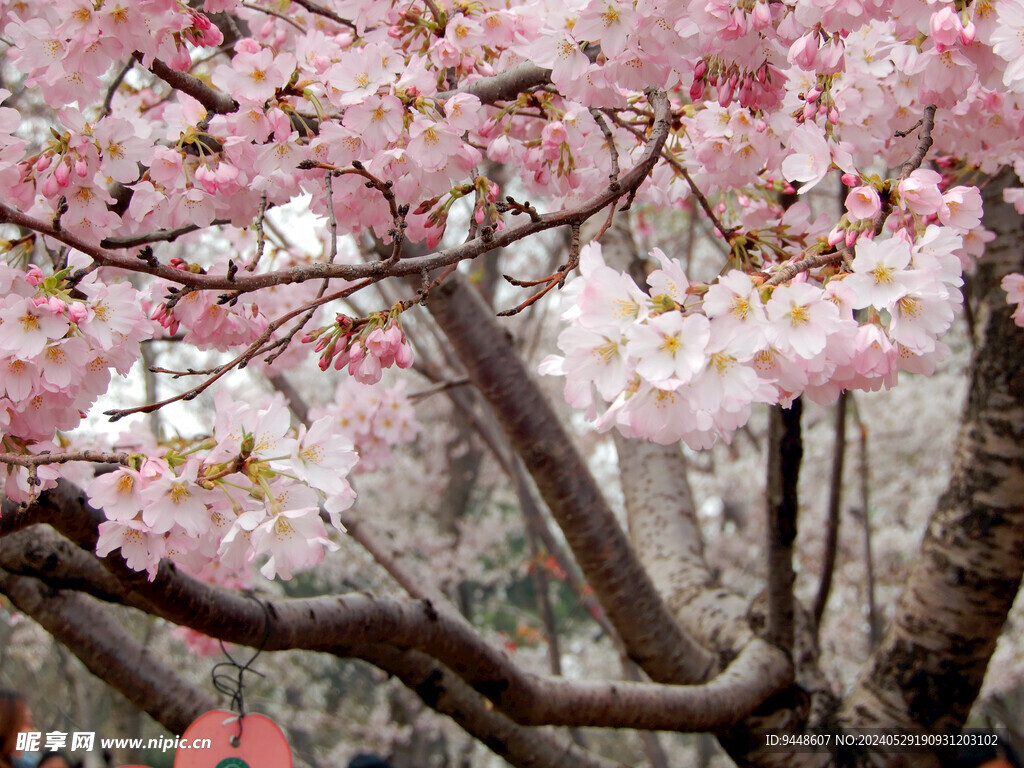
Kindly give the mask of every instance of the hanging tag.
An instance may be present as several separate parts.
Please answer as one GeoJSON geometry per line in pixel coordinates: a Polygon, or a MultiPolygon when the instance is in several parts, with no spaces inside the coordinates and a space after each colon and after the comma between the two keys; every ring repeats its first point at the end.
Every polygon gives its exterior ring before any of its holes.
{"type": "Polygon", "coordinates": [[[195,744],[197,739],[210,739],[210,748],[178,748],[172,768],[292,768],[292,756],[287,740],[278,726],[268,717],[258,714],[247,714],[241,720],[233,713],[221,710],[214,710],[201,715],[186,729],[181,738],[181,744],[195,744]]]}

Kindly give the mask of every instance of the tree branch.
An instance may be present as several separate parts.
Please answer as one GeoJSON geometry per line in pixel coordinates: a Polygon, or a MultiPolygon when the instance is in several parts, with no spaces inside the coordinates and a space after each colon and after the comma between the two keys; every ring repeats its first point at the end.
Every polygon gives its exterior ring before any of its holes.
{"type": "Polygon", "coordinates": [[[844,391],[840,395],[835,407],[835,421],[832,460],[822,560],[822,566],[819,582],[812,609],[815,625],[815,633],[819,630],[830,592],[836,559],[840,521],[842,485],[846,442],[846,408],[848,393],[844,391]]]}
{"type": "Polygon", "coordinates": [[[443,666],[423,654],[412,651],[402,652],[383,645],[357,649],[360,656],[399,679],[434,710],[451,717],[472,736],[513,765],[525,768],[625,768],[621,764],[590,753],[568,740],[548,730],[519,726],[489,706],[467,685],[443,666]]]}
{"type": "MultiPolygon", "coordinates": [[[[229,642],[274,650],[302,649],[334,652],[374,644],[384,644],[407,650],[420,650],[441,662],[522,725],[562,725],[675,730],[712,730],[728,727],[790,681],[789,669],[770,645],[751,643],[722,673],[705,685],[693,686],[611,682],[580,682],[539,677],[522,672],[505,654],[491,647],[460,617],[427,601],[398,601],[378,599],[362,594],[310,598],[255,601],[197,581],[164,560],[153,581],[126,567],[118,555],[105,558],[102,564],[125,587],[128,603],[167,620],[229,642]],[[266,617],[270,615],[270,631],[267,635],[266,617]]],[[[83,498],[62,481],[57,491],[47,491],[33,507],[43,511],[48,522],[85,549],[94,548],[101,513],[87,506],[83,498]]]]}
{"type": "MultiPolygon", "coordinates": [[[[159,59],[154,59],[148,69],[154,74],[176,90],[180,91],[194,98],[210,112],[218,114],[228,114],[237,111],[239,104],[229,95],[211,87],[198,78],[186,72],[181,72],[173,69],[159,59]]],[[[142,64],[143,58],[142,53],[135,53],[134,58],[142,64]]]]}
{"type": "Polygon", "coordinates": [[[802,401],[798,396],[789,408],[772,407],[770,413],[767,491],[767,562],[768,638],[783,649],[792,650],[794,638],[794,595],[793,546],[796,538],[798,505],[797,486],[803,450],[800,420],[802,409],[802,401]]]}
{"type": "Polygon", "coordinates": [[[428,298],[428,307],[468,369],[469,377],[490,404],[505,433],[525,463],[609,619],[619,631],[632,658],[656,680],[684,683],[705,679],[714,668],[714,658],[680,630],[645,573],[587,467],[558,420],[549,402],[535,385],[502,330],[477,294],[462,276],[456,275],[428,298]]]}

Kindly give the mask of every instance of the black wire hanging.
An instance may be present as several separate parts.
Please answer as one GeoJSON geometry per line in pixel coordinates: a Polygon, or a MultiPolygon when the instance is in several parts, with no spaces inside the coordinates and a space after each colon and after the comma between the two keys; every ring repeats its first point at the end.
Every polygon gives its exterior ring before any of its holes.
{"type": "Polygon", "coordinates": [[[241,742],[243,720],[246,714],[244,674],[248,672],[261,678],[265,678],[264,674],[251,667],[263,651],[270,637],[271,619],[268,606],[253,595],[246,595],[258,603],[264,612],[264,635],[260,645],[249,659],[242,664],[230,654],[223,640],[218,641],[222,652],[228,660],[215,664],[211,671],[212,684],[217,691],[230,698],[230,709],[237,715],[238,727],[238,734],[230,739],[232,746],[237,748],[241,742]]]}

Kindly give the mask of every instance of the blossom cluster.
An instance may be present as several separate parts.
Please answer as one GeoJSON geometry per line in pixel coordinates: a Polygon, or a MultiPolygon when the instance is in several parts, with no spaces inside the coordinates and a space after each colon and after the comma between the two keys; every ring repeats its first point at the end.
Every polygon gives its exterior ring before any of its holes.
{"type": "Polygon", "coordinates": [[[413,362],[413,350],[402,329],[400,321],[401,307],[397,306],[386,313],[376,313],[363,320],[357,321],[345,315],[339,314],[332,325],[319,328],[304,335],[302,339],[304,343],[315,343],[314,351],[320,354],[319,367],[325,371],[333,365],[335,370],[342,370],[347,366],[350,375],[362,384],[372,385],[380,381],[383,370],[394,365],[401,369],[410,368],[413,362]]]}
{"type": "MultiPolygon", "coordinates": [[[[48,275],[34,265],[23,271],[0,263],[0,437],[4,450],[15,453],[35,453],[56,448],[53,442],[56,431],[74,429],[99,395],[106,391],[113,370],[125,376],[140,354],[139,342],[152,333],[152,325],[139,307],[138,292],[127,282],[100,282],[91,276],[74,284],[69,279],[73,266],[48,275]]],[[[36,489],[30,488],[25,468],[6,472],[4,494],[15,501],[26,501],[36,489]]],[[[52,486],[55,474],[45,467],[37,475],[46,487],[52,486]]]]}
{"type": "MultiPolygon", "coordinates": [[[[471,210],[466,254],[477,256],[497,231],[507,239],[521,213],[535,221],[541,207],[588,211],[594,196],[619,189],[637,209],[698,209],[729,252],[730,269],[710,284],[692,283],[678,263],[663,257],[646,291],[603,263],[596,245],[583,252],[583,275],[567,288],[563,358],[546,361],[545,371],[565,373],[567,398],[608,429],[701,447],[737,428],[757,402],[787,402],[801,392],[825,401],[842,389],[892,386],[900,369],[926,371],[945,353],[941,339],[960,303],[960,276],[993,235],[980,226],[981,200],[970,180],[1011,164],[1024,178],[1024,1],[866,0],[637,0],[407,3],[330,0],[281,13],[233,0],[57,0],[0,6],[7,60],[22,78],[15,93],[0,90],[0,170],[5,222],[17,214],[42,236],[4,233],[0,271],[0,423],[6,452],[50,451],[56,432],[73,428],[115,371],[127,372],[143,340],[168,333],[194,347],[229,352],[265,344],[236,358],[279,367],[315,353],[323,370],[346,368],[344,405],[323,424],[364,452],[364,466],[384,461],[389,447],[412,438],[411,408],[399,390],[356,389],[380,383],[383,369],[413,364],[397,307],[354,319],[328,301],[360,286],[327,279],[310,261],[337,262],[341,240],[391,245],[394,260],[380,262],[368,283],[400,274],[403,241],[439,246],[459,200],[471,210]],[[269,213],[291,204],[317,215],[322,254],[301,256],[271,224],[269,213]],[[842,217],[814,216],[802,201],[782,210],[777,194],[803,194],[840,175],[848,188],[842,217]],[[836,255],[827,268],[785,280],[774,278],[801,255],[836,255]],[[647,153],[659,127],[651,88],[669,98],[668,138],[657,153],[647,153]],[[205,233],[223,251],[204,267],[182,254],[205,233]],[[641,157],[660,158],[638,189],[622,190],[621,180],[641,157]],[[74,268],[46,276],[35,266],[69,246],[74,268]],[[920,148],[927,150],[905,173],[889,177],[920,148]],[[261,281],[235,292],[236,274],[261,281]],[[526,63],[551,70],[537,80],[526,63]]],[[[215,429],[215,445],[186,454],[161,448],[113,475],[148,498],[134,512],[115,500],[103,547],[126,541],[134,564],[152,571],[159,556],[247,562],[269,555],[268,572],[285,573],[321,557],[326,538],[313,508],[340,504],[348,492],[287,455],[323,425],[293,438],[275,407],[232,412],[245,431],[232,445],[227,421],[215,429]],[[203,501],[178,511],[149,497],[164,493],[203,501]],[[265,433],[278,448],[247,447],[247,437],[265,433]],[[202,522],[216,511],[229,525],[202,522]]],[[[49,465],[7,472],[7,495],[27,499],[29,480],[50,483],[64,470],[49,465]]],[[[1003,281],[1018,324],[1024,315],[1020,276],[1003,281]]],[[[1005,198],[1024,208],[1020,186],[1005,198]]]]}
{"type": "MultiPolygon", "coordinates": [[[[184,328],[183,341],[200,349],[215,349],[223,351],[250,344],[268,328],[268,320],[253,297],[243,297],[228,304],[214,293],[195,291],[180,291],[166,281],[154,281],[149,291],[151,304],[155,305],[151,316],[172,336],[179,333],[184,328]],[[171,291],[169,299],[164,300],[160,293],[171,291]]],[[[199,270],[198,265],[188,263],[177,257],[170,259],[169,265],[184,271],[199,270]]]]}
{"type": "Polygon", "coordinates": [[[357,378],[343,377],[338,382],[333,399],[329,405],[312,409],[311,413],[314,418],[325,419],[340,436],[352,443],[360,458],[354,472],[369,472],[383,468],[390,463],[393,449],[413,441],[419,430],[413,405],[406,391],[405,382],[400,380],[386,388],[362,383],[357,378]]]}
{"type": "Polygon", "coordinates": [[[564,355],[545,358],[540,371],[566,377],[565,398],[572,406],[586,411],[599,429],[618,428],[624,435],[668,443],[684,440],[692,448],[705,448],[747,423],[753,403],[787,404],[802,393],[818,402],[829,402],[845,389],[875,390],[895,385],[899,371],[930,373],[949,350],[939,339],[949,328],[962,302],[962,234],[954,227],[931,224],[914,240],[902,229],[888,239],[863,238],[857,242],[850,268],[820,282],[808,280],[806,274],[784,285],[768,285],[765,277],[731,269],[709,285],[691,285],[680,264],[657,249],[652,254],[661,265],[648,276],[649,291],[642,291],[630,277],[605,265],[598,243],[585,246],[581,255],[581,276],[566,287],[563,317],[570,324],[557,341],[564,355]]]}
{"type": "Polygon", "coordinates": [[[329,419],[322,418],[295,434],[290,427],[290,414],[281,397],[254,405],[231,399],[225,392],[217,395],[213,436],[185,450],[139,452],[127,465],[95,479],[86,487],[90,503],[103,511],[108,520],[100,524],[97,555],[104,556],[118,549],[131,569],[146,570],[153,579],[162,558],[169,558],[198,576],[215,581],[245,580],[248,565],[265,557],[260,572],[268,578],[289,578],[294,570],[312,567],[323,559],[325,550],[338,548],[328,537],[321,513],[321,507],[337,529],[343,530],[336,515],[353,504],[355,495],[346,477],[359,459],[351,442],[336,433],[329,419]]]}

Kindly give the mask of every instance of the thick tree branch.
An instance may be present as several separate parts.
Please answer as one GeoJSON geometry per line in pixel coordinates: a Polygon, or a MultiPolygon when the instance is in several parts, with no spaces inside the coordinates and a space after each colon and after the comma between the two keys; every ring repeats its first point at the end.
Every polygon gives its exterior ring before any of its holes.
{"type": "Polygon", "coordinates": [[[624,768],[621,764],[590,753],[563,737],[549,730],[520,726],[488,706],[480,696],[449,670],[429,657],[414,651],[403,652],[383,645],[356,649],[361,657],[393,675],[414,691],[431,708],[452,718],[471,735],[514,766],[525,768],[624,768]]]}
{"type": "Polygon", "coordinates": [[[641,440],[631,440],[615,434],[622,488],[625,499],[631,540],[643,564],[679,622],[705,645],[718,651],[737,652],[755,637],[746,621],[747,601],[740,596],[716,586],[703,558],[702,539],[686,474],[685,460],[678,445],[661,445],[641,440]]]}
{"type": "Polygon", "coordinates": [[[520,93],[549,83],[551,71],[526,61],[495,75],[478,79],[454,90],[438,94],[437,98],[444,99],[462,92],[477,96],[484,104],[492,104],[499,101],[508,101],[516,99],[520,93]]]}
{"type": "MultiPolygon", "coordinates": [[[[463,619],[426,601],[397,602],[359,594],[301,599],[266,600],[263,607],[253,600],[198,582],[165,561],[152,581],[128,568],[114,554],[102,562],[125,588],[128,602],[172,622],[230,642],[273,650],[301,649],[327,651],[378,644],[423,651],[444,664],[521,725],[545,724],[675,730],[710,730],[728,727],[789,681],[789,671],[773,647],[752,643],[715,679],[703,686],[663,686],[642,683],[580,682],[537,677],[523,672],[502,652],[487,645],[463,619]],[[265,622],[270,615],[269,636],[265,622]]],[[[44,493],[35,507],[45,510],[49,522],[84,548],[94,547],[100,513],[88,506],[63,482],[60,489],[44,493]],[[63,500],[64,506],[56,508],[55,500],[63,500]]]]}
{"type": "Polygon", "coordinates": [[[706,679],[714,668],[714,657],[681,631],[649,580],[581,456],[560,424],[549,402],[532,380],[509,341],[481,299],[464,278],[455,275],[428,300],[428,306],[466,366],[471,380],[486,398],[516,451],[520,454],[603,608],[622,637],[632,658],[657,681],[684,683],[706,679]]]}
{"type": "MultiPolygon", "coordinates": [[[[239,105],[231,96],[211,87],[198,78],[186,72],[181,72],[173,69],[159,59],[154,59],[149,67],[150,71],[173,88],[194,98],[210,112],[220,114],[228,114],[237,111],[239,105]]],[[[134,57],[141,63],[143,59],[142,54],[136,53],[134,57]]]]}

